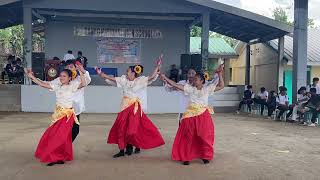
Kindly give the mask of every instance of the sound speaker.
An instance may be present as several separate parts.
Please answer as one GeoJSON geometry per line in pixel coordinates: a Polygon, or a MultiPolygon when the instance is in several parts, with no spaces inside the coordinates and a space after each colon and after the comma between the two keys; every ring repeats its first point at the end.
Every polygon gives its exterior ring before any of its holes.
{"type": "Polygon", "coordinates": [[[181,54],[180,59],[180,68],[183,69],[189,69],[191,66],[191,55],[189,54],[181,54]]]}
{"type": "Polygon", "coordinates": [[[44,80],[44,67],[45,57],[45,53],[32,53],[32,69],[36,77],[42,80],[44,80]]]}
{"type": "Polygon", "coordinates": [[[192,54],[191,57],[191,67],[192,67],[197,71],[201,71],[202,69],[202,55],[200,54],[192,54]]]}

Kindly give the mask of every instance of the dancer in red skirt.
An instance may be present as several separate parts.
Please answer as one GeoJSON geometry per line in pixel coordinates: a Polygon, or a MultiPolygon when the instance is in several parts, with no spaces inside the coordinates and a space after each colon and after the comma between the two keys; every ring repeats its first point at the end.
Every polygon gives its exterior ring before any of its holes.
{"type": "Polygon", "coordinates": [[[215,92],[220,90],[224,88],[224,84],[222,76],[222,71],[218,72],[219,76],[219,81],[218,85],[215,83],[211,83],[205,84],[205,75],[201,73],[197,73],[194,78],[193,85],[187,84],[183,86],[176,83],[168,78],[164,75],[161,75],[161,78],[171,85],[189,95],[190,101],[189,105],[182,118],[181,123],[178,129],[173,146],[172,153],[172,159],[178,161],[182,161],[184,165],[189,165],[189,162],[194,159],[202,159],[205,164],[209,163],[209,161],[213,159],[214,151],[213,147],[214,143],[214,125],[211,116],[213,109],[208,106],[208,100],[209,96],[215,92]]]}
{"type": "Polygon", "coordinates": [[[116,86],[122,89],[123,93],[123,97],[121,105],[121,110],[117,117],[115,122],[109,133],[107,141],[108,144],[117,144],[120,150],[121,151],[113,156],[115,158],[123,156],[126,154],[131,156],[133,152],[133,146],[136,147],[134,153],[140,153],[140,149],[149,149],[158,147],[164,144],[164,141],[160,133],[157,128],[145,114],[143,110],[145,109],[146,105],[146,92],[147,86],[157,79],[158,74],[160,70],[161,63],[158,64],[153,73],[149,77],[141,76],[144,68],[140,65],[130,66],[127,70],[127,74],[120,77],[111,77],[103,73],[100,68],[96,68],[98,74],[108,83],[116,86]]]}
{"type": "Polygon", "coordinates": [[[66,69],[61,72],[59,78],[62,84],[58,85],[55,83],[45,82],[38,79],[34,76],[33,72],[29,69],[25,69],[26,75],[34,82],[40,86],[56,92],[56,107],[53,115],[52,116],[52,121],[50,126],[44,133],[39,143],[34,156],[44,163],[48,163],[47,166],[52,166],[56,164],[64,164],[65,161],[69,161],[73,160],[72,133],[72,128],[75,123],[79,124],[74,111],[73,106],[73,97],[77,90],[82,88],[87,85],[84,75],[80,70],[80,81],[71,81],[72,73],[71,71],[66,69]]]}

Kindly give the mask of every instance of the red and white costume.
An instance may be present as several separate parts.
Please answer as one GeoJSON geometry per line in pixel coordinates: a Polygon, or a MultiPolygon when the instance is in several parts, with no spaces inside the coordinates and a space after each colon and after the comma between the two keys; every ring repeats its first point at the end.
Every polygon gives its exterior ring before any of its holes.
{"type": "Polygon", "coordinates": [[[60,161],[69,161],[73,160],[72,132],[71,132],[74,122],[79,123],[76,117],[73,107],[73,97],[77,91],[80,84],[77,80],[68,84],[69,85],[58,85],[50,82],[51,90],[56,92],[56,108],[54,113],[52,116],[52,121],[50,126],[45,132],[41,138],[35,153],[35,157],[39,159],[41,162],[48,163],[60,161]]]}
{"type": "MultiPolygon", "coordinates": [[[[148,77],[143,76],[139,77],[132,81],[128,80],[125,75],[120,77],[116,77],[116,86],[122,89],[123,93],[123,97],[121,105],[121,111],[119,112],[115,122],[109,133],[107,143],[112,144],[117,144],[120,150],[123,150],[129,144],[142,149],[149,149],[157,147],[165,144],[163,139],[160,133],[157,128],[145,114],[143,110],[146,109],[146,92],[148,84],[149,84],[148,77]]],[[[106,82],[113,85],[108,79],[106,82]]]]}
{"type": "Polygon", "coordinates": [[[214,151],[213,147],[214,143],[214,124],[211,115],[214,111],[208,105],[208,100],[209,96],[213,94],[217,84],[209,83],[200,90],[188,84],[184,85],[184,93],[189,96],[189,105],[187,109],[183,115],[182,119],[174,141],[172,152],[172,159],[179,161],[190,161],[194,159],[202,159],[211,160],[213,159],[214,151]]]}

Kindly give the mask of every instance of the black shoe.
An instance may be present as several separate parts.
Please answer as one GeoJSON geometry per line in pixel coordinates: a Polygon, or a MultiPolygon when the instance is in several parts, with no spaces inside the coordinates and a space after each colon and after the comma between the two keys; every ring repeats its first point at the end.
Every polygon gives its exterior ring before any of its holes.
{"type": "Polygon", "coordinates": [[[202,160],[204,164],[209,164],[211,162],[209,160],[203,159],[202,160]]]}
{"type": "Polygon", "coordinates": [[[141,150],[140,148],[135,148],[135,149],[134,153],[137,154],[138,154],[142,151],[141,150]]]}
{"type": "Polygon", "coordinates": [[[185,161],[184,160],[183,165],[189,165],[191,163],[189,161],[185,161]]]}
{"type": "Polygon", "coordinates": [[[61,161],[57,161],[56,164],[65,164],[65,162],[60,160],[61,161]]]}
{"type": "Polygon", "coordinates": [[[127,145],[126,148],[125,154],[129,155],[128,156],[132,155],[133,151],[133,146],[131,145],[127,145]]]}
{"type": "Polygon", "coordinates": [[[113,158],[117,158],[120,157],[125,156],[124,150],[120,150],[120,152],[114,155],[113,154],[113,158]]]}
{"type": "Polygon", "coordinates": [[[52,162],[52,163],[47,164],[47,166],[53,166],[57,164],[56,162],[52,162]]]}

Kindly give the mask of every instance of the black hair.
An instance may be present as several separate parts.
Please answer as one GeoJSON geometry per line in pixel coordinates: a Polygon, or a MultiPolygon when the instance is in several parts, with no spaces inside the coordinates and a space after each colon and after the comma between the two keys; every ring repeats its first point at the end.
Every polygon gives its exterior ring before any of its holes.
{"type": "Polygon", "coordinates": [[[60,73],[64,72],[69,76],[67,77],[72,77],[72,71],[68,69],[65,69],[60,72],[60,73]]]}
{"type": "Polygon", "coordinates": [[[53,56],[53,60],[61,60],[59,58],[55,56],[54,58],[53,56]]]}
{"type": "Polygon", "coordinates": [[[132,73],[133,71],[135,74],[136,79],[138,77],[143,73],[144,67],[142,65],[138,65],[141,67],[141,73],[139,74],[136,73],[134,69],[135,69],[136,66],[129,66],[130,69],[132,73]]]}
{"type": "Polygon", "coordinates": [[[252,85],[248,85],[247,88],[248,89],[252,89],[252,85]]]}
{"type": "Polygon", "coordinates": [[[198,73],[200,72],[196,73],[195,77],[196,76],[198,77],[203,81],[202,84],[205,84],[205,75],[202,73],[198,73]]]}
{"type": "Polygon", "coordinates": [[[274,97],[274,95],[275,91],[273,90],[271,90],[270,93],[270,97],[274,97]]]}
{"type": "Polygon", "coordinates": [[[320,78],[316,77],[314,79],[313,77],[313,82],[318,81],[320,80],[318,79],[320,78]]]}
{"type": "Polygon", "coordinates": [[[82,51],[78,51],[78,55],[82,55],[82,51]]]}
{"type": "Polygon", "coordinates": [[[11,55],[9,55],[7,59],[9,61],[14,61],[15,60],[15,56],[11,55]]]}
{"type": "Polygon", "coordinates": [[[317,91],[316,88],[310,88],[310,92],[313,93],[315,93],[315,95],[317,91]]]}
{"type": "Polygon", "coordinates": [[[75,65],[75,60],[67,60],[65,63],[66,67],[68,65],[74,64],[72,65],[75,65]]]}
{"type": "Polygon", "coordinates": [[[260,91],[261,89],[261,92],[265,92],[266,90],[266,88],[265,87],[261,87],[260,91]]]}
{"type": "Polygon", "coordinates": [[[68,50],[67,52],[68,54],[72,54],[73,53],[72,50],[68,50]]]}
{"type": "Polygon", "coordinates": [[[18,62],[22,62],[21,58],[17,58],[16,61],[18,62]]]}
{"type": "Polygon", "coordinates": [[[299,89],[301,90],[305,90],[306,92],[307,88],[304,86],[303,86],[299,89]]]}
{"type": "Polygon", "coordinates": [[[17,65],[17,61],[13,60],[15,61],[12,61],[12,65],[17,65]]]}

